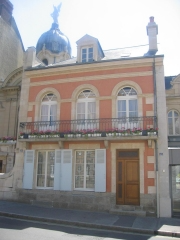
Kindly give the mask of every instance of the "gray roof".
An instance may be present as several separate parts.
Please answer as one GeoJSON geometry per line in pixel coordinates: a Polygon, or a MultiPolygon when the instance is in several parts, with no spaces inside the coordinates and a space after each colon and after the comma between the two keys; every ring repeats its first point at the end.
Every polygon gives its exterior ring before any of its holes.
{"type": "MultiPolygon", "coordinates": [[[[149,45],[140,45],[142,46],[137,46],[124,48],[120,48],[107,50],[102,51],[104,52],[104,57],[100,60],[102,61],[106,60],[121,59],[135,57],[141,57],[145,55],[145,52],[147,52],[148,46],[149,45]]],[[[54,64],[52,65],[54,66],[70,64],[75,64],[78,58],[74,57],[68,60],[64,61],[54,64]]]]}
{"type": "Polygon", "coordinates": [[[165,89],[168,90],[172,88],[171,81],[172,83],[172,80],[177,76],[165,76],[165,89]]]}
{"type": "MultiPolygon", "coordinates": [[[[103,51],[104,53],[104,57],[99,61],[104,61],[120,59],[128,59],[138,57],[149,57],[153,55],[147,55],[149,46],[148,44],[145,45],[135,46],[131,47],[121,48],[105,50],[103,51]]],[[[78,63],[76,57],[73,57],[70,59],[46,66],[45,65],[46,69],[48,67],[67,65],[78,64],[88,64],[86,63],[78,63]]],[[[43,68],[45,67],[39,64],[39,65],[33,67],[35,68],[43,68]]],[[[87,63],[90,64],[92,63],[87,63]]],[[[158,55],[160,55],[159,53],[158,55]]]]}

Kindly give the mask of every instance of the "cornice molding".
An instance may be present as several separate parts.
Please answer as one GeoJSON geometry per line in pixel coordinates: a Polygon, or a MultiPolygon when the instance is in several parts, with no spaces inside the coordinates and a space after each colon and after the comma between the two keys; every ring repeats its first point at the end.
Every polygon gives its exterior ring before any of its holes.
{"type": "MultiPolygon", "coordinates": [[[[80,77],[69,78],[57,79],[53,80],[49,80],[38,82],[34,82],[30,83],[30,86],[36,86],[49,85],[62,83],[73,82],[91,81],[98,80],[106,80],[114,78],[129,78],[135,77],[140,76],[138,77],[148,76],[152,76],[152,71],[146,71],[144,72],[136,72],[122,73],[116,74],[100,75],[80,77]]],[[[129,81],[127,79],[125,80],[129,81]]],[[[130,80],[132,79],[128,79],[130,80]]]]}
{"type": "Polygon", "coordinates": [[[20,91],[21,87],[19,86],[13,86],[11,87],[4,87],[0,89],[0,93],[2,91],[3,92],[5,92],[10,91],[8,92],[16,91],[20,91]]]}
{"type": "Polygon", "coordinates": [[[122,68],[143,67],[151,66],[155,59],[155,62],[156,66],[163,65],[163,56],[159,56],[158,59],[156,55],[156,58],[139,58],[123,59],[113,60],[109,61],[105,61],[81,64],[80,63],[74,64],[65,65],[53,66],[41,69],[26,69],[25,72],[25,76],[31,78],[36,77],[40,77],[61,74],[82,72],[97,71],[107,69],[105,70],[111,69],[122,68]]]}

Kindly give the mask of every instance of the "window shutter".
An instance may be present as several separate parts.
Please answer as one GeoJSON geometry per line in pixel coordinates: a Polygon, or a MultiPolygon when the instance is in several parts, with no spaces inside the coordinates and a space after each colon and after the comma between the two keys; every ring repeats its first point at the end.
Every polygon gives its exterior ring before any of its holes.
{"type": "Polygon", "coordinates": [[[95,152],[95,192],[106,192],[106,149],[96,149],[95,152]]]}
{"type": "Polygon", "coordinates": [[[33,180],[34,164],[34,150],[26,150],[25,152],[24,165],[24,169],[23,184],[23,188],[28,189],[32,189],[33,184],[33,180]]]}
{"type": "Polygon", "coordinates": [[[54,175],[54,190],[61,190],[61,165],[62,155],[62,151],[60,150],[55,150],[55,160],[54,175]]]}
{"type": "Polygon", "coordinates": [[[67,191],[71,191],[72,189],[72,150],[62,150],[62,171],[61,186],[61,190],[67,191]]]}

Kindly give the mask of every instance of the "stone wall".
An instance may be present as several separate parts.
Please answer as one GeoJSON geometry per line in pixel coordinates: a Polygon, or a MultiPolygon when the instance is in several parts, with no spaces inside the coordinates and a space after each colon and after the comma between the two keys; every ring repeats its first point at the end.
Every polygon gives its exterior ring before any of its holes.
{"type": "Polygon", "coordinates": [[[7,76],[14,70],[19,67],[23,65],[23,51],[21,42],[14,29],[11,25],[6,22],[1,18],[0,19],[0,66],[0,80],[4,81],[7,76]]]}
{"type": "MultiPolygon", "coordinates": [[[[116,193],[104,193],[86,192],[74,191],[70,192],[50,190],[39,190],[41,189],[29,190],[20,189],[16,191],[18,201],[36,205],[59,208],[74,209],[86,210],[93,211],[107,212],[116,207],[116,193]]],[[[156,195],[148,194],[141,194],[140,199],[141,204],[140,205],[141,209],[146,211],[155,215],[156,213],[156,195]]]]}

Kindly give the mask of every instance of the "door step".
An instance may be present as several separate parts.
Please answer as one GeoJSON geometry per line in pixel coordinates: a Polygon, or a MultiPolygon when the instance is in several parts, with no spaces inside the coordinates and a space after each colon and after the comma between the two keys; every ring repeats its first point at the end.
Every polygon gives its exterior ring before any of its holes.
{"type": "Polygon", "coordinates": [[[123,205],[121,206],[115,206],[114,208],[110,209],[110,211],[109,212],[113,214],[123,215],[132,216],[138,216],[145,217],[146,215],[146,211],[142,210],[143,209],[139,206],[123,205]]]}

